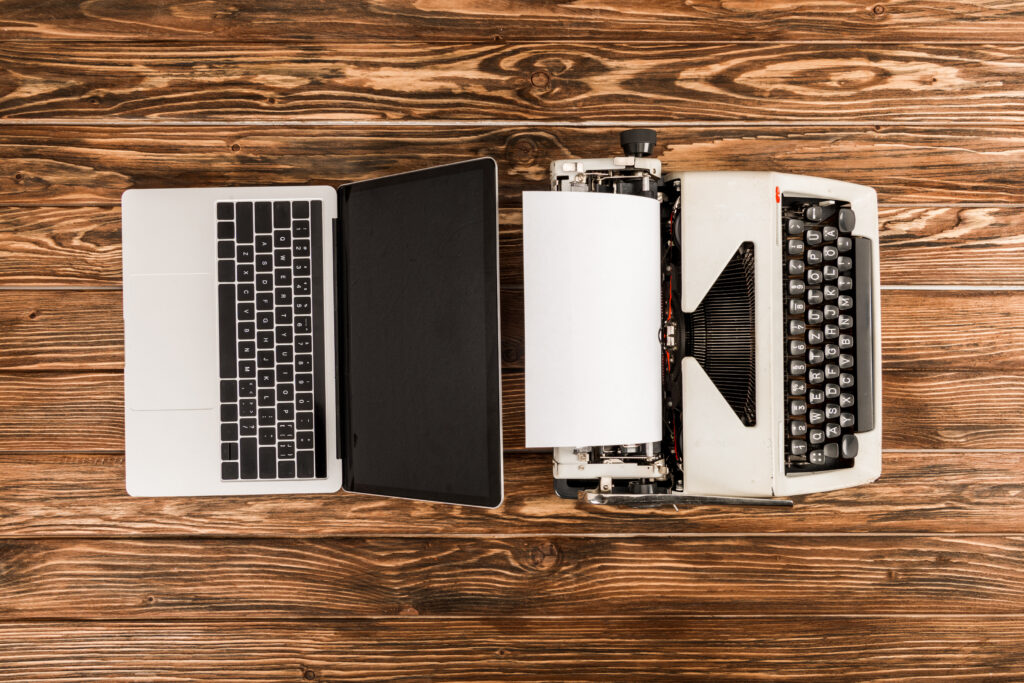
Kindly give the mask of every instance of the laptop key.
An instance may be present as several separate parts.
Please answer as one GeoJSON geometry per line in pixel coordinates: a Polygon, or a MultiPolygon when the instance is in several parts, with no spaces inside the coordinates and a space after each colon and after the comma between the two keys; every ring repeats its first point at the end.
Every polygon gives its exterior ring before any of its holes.
{"type": "Polygon", "coordinates": [[[273,387],[275,383],[275,376],[273,370],[260,370],[257,377],[258,387],[273,387]]]}
{"type": "Polygon", "coordinates": [[[225,422],[230,422],[238,420],[238,406],[234,403],[226,403],[221,405],[221,420],[225,422]]]}
{"type": "Polygon", "coordinates": [[[313,378],[312,374],[298,374],[296,377],[296,387],[298,391],[312,391],[313,387],[313,378]]]}
{"type": "Polygon", "coordinates": [[[244,417],[249,417],[257,415],[257,404],[256,400],[250,399],[244,399],[239,401],[239,414],[244,417]]]}
{"type": "Polygon", "coordinates": [[[273,426],[276,421],[275,410],[272,408],[260,408],[258,412],[258,420],[260,426],[273,426]]]}
{"type": "Polygon", "coordinates": [[[238,460],[238,444],[234,442],[229,443],[222,443],[221,454],[222,460],[238,460]]]}
{"type": "Polygon", "coordinates": [[[293,236],[297,238],[304,238],[309,236],[310,227],[308,220],[297,220],[293,222],[293,236]]]}
{"type": "Polygon", "coordinates": [[[276,462],[276,450],[273,446],[267,447],[261,446],[259,449],[259,475],[261,479],[271,479],[276,478],[277,471],[276,462]]]}
{"type": "Polygon", "coordinates": [[[259,292],[263,292],[272,291],[274,287],[273,277],[272,274],[268,272],[269,273],[261,273],[257,275],[255,279],[256,285],[256,290],[259,292]]]}
{"type": "Polygon", "coordinates": [[[291,325],[292,321],[292,309],[288,307],[277,307],[275,314],[275,322],[279,325],[291,325]]]}
{"type": "Polygon", "coordinates": [[[237,316],[238,320],[253,320],[255,317],[255,304],[252,302],[243,302],[238,304],[237,309],[237,316]]]}
{"type": "Polygon", "coordinates": [[[258,393],[258,405],[262,407],[272,406],[275,404],[274,395],[274,390],[270,389],[261,389],[258,393]]]}
{"type": "Polygon", "coordinates": [[[301,411],[304,410],[313,410],[313,393],[298,393],[296,396],[296,408],[301,411]]]}
{"type": "Polygon", "coordinates": [[[285,345],[291,344],[293,340],[292,329],[290,326],[276,327],[275,333],[276,339],[278,344],[285,345]]]}
{"type": "Polygon", "coordinates": [[[296,334],[310,334],[312,325],[311,324],[311,316],[296,316],[294,325],[296,334]]]}
{"type": "Polygon", "coordinates": [[[241,359],[250,359],[255,358],[256,349],[255,346],[255,342],[251,340],[248,340],[239,342],[238,347],[238,357],[241,359]]]}
{"type": "Polygon", "coordinates": [[[275,437],[275,431],[273,427],[261,427],[259,430],[259,441],[260,445],[274,445],[276,440],[275,437]]]}
{"type": "Polygon", "coordinates": [[[277,396],[277,400],[283,402],[293,401],[294,395],[294,388],[292,384],[288,383],[278,384],[276,388],[277,396]]]}
{"type": "Polygon", "coordinates": [[[247,244],[253,242],[253,211],[251,202],[239,202],[236,206],[236,217],[235,221],[236,227],[236,242],[243,244],[247,244]]]}
{"type": "Polygon", "coordinates": [[[255,251],[258,253],[263,253],[272,252],[273,248],[273,240],[272,235],[266,234],[268,235],[257,235],[255,239],[255,251]]]}
{"type": "Polygon", "coordinates": [[[313,432],[309,431],[301,431],[297,433],[296,442],[297,448],[302,449],[312,449],[314,443],[313,436],[313,432]]]}
{"type": "Polygon", "coordinates": [[[291,232],[288,230],[276,230],[274,233],[274,246],[280,249],[283,248],[287,249],[291,247],[291,232]]]}
{"type": "Polygon", "coordinates": [[[225,461],[227,462],[222,462],[221,467],[222,468],[221,475],[222,480],[237,480],[239,477],[239,462],[225,461]]]}
{"type": "Polygon", "coordinates": [[[299,449],[296,454],[296,469],[298,478],[312,478],[314,475],[314,451],[299,449]]]}
{"type": "Polygon", "coordinates": [[[238,366],[239,370],[239,377],[245,379],[250,379],[256,377],[256,363],[252,360],[244,360],[239,362],[238,366]]]}
{"type": "Polygon", "coordinates": [[[306,411],[298,413],[296,420],[296,425],[298,429],[309,430],[313,429],[313,413],[306,411]]]}
{"type": "Polygon", "coordinates": [[[238,332],[238,338],[244,340],[249,340],[253,339],[256,333],[255,325],[254,321],[240,321],[237,326],[238,332]]]}
{"type": "Polygon", "coordinates": [[[296,257],[308,257],[310,254],[310,241],[306,239],[298,239],[294,241],[293,248],[293,252],[296,257]]]}
{"type": "Polygon", "coordinates": [[[312,356],[307,354],[301,354],[296,356],[295,365],[296,371],[305,373],[312,372],[312,356]]]}
{"type": "Polygon", "coordinates": [[[275,201],[273,206],[274,228],[285,228],[290,226],[291,220],[291,211],[290,202],[286,201],[275,201]]]}
{"type": "Polygon", "coordinates": [[[270,368],[274,366],[274,352],[271,350],[262,350],[257,352],[257,366],[260,368],[270,368]]]}
{"type": "Polygon", "coordinates": [[[311,292],[311,280],[307,277],[297,277],[294,281],[294,289],[296,294],[301,295],[309,295],[311,292]]]}
{"type": "Polygon", "coordinates": [[[288,292],[290,297],[290,290],[281,288],[287,288],[291,286],[292,282],[292,275],[290,269],[278,268],[275,272],[275,283],[278,288],[277,292],[288,292]]]}
{"type": "Polygon", "coordinates": [[[294,424],[291,422],[281,422],[277,424],[277,435],[279,439],[290,440],[294,438],[294,424]]]}
{"type": "Polygon", "coordinates": [[[234,282],[235,278],[234,260],[220,260],[218,263],[218,281],[221,283],[229,283],[234,282]]]}
{"type": "Polygon", "coordinates": [[[245,437],[256,436],[257,432],[257,423],[256,419],[250,418],[244,418],[239,422],[239,430],[240,436],[245,437]]]}
{"type": "Polygon", "coordinates": [[[291,266],[291,252],[286,249],[277,249],[275,252],[274,265],[280,268],[287,268],[291,266]]]}
{"type": "Polygon", "coordinates": [[[261,292],[256,295],[256,309],[259,311],[268,310],[272,310],[274,306],[274,297],[272,293],[268,292],[261,292]]]}
{"type": "Polygon", "coordinates": [[[238,383],[238,392],[240,397],[247,398],[255,397],[257,389],[255,380],[247,379],[249,380],[240,380],[238,383]]]}
{"type": "Polygon", "coordinates": [[[274,346],[274,333],[270,331],[260,331],[256,338],[258,349],[272,349],[274,346]]]}
{"type": "Polygon", "coordinates": [[[221,424],[221,441],[236,441],[239,437],[238,424],[233,422],[226,422],[221,424]]]}
{"type": "Polygon", "coordinates": [[[236,401],[238,397],[237,392],[237,385],[236,381],[232,379],[221,380],[220,385],[220,401],[226,403],[231,403],[236,401]]]}
{"type": "Polygon", "coordinates": [[[231,240],[219,240],[217,247],[217,254],[219,259],[230,259],[235,257],[235,243],[231,240]]]}
{"type": "Polygon", "coordinates": [[[310,297],[295,297],[293,306],[296,314],[311,314],[311,301],[310,297]]]}
{"type": "Polygon", "coordinates": [[[277,363],[291,363],[293,359],[293,351],[291,345],[286,344],[278,346],[275,350],[277,363]]]}
{"type": "Polygon", "coordinates": [[[231,221],[220,221],[217,225],[217,235],[218,239],[234,240],[234,223],[231,221]]]}
{"type": "Polygon", "coordinates": [[[292,204],[292,215],[294,219],[307,218],[310,216],[309,209],[309,201],[294,201],[292,204]]]}
{"type": "Polygon", "coordinates": [[[295,478],[295,462],[290,460],[288,461],[284,461],[278,462],[278,479],[291,479],[295,478]]]}
{"type": "Polygon", "coordinates": [[[272,254],[268,253],[261,253],[255,257],[255,264],[258,272],[268,272],[273,268],[274,262],[272,254]]]}
{"type": "Polygon", "coordinates": [[[254,260],[254,247],[250,244],[246,244],[244,245],[238,245],[236,253],[236,260],[239,262],[252,263],[254,260]]]}
{"type": "Polygon", "coordinates": [[[310,274],[311,268],[310,259],[306,258],[298,258],[294,260],[294,271],[296,275],[306,276],[310,274]]]}
{"type": "Polygon", "coordinates": [[[312,353],[312,336],[296,336],[295,347],[296,352],[303,353],[312,353]]]}
{"type": "Polygon", "coordinates": [[[271,203],[267,201],[255,202],[255,211],[254,216],[255,232],[258,234],[271,232],[272,228],[272,210],[271,203]]]}
{"type": "Polygon", "coordinates": [[[235,304],[235,287],[230,284],[219,284],[218,289],[218,312],[220,377],[225,378],[232,378],[236,376],[235,364],[236,360],[236,343],[235,326],[231,314],[235,304]]]}
{"type": "Polygon", "coordinates": [[[239,446],[241,479],[256,479],[258,474],[257,459],[257,439],[253,437],[249,437],[240,439],[239,446]]]}
{"type": "Polygon", "coordinates": [[[277,418],[281,421],[290,421],[294,419],[294,404],[289,402],[282,402],[277,405],[277,418]]]}
{"type": "MultiPolygon", "coordinates": [[[[234,204],[231,202],[218,202],[216,206],[217,208],[217,216],[218,220],[230,220],[234,218],[234,204]]],[[[307,205],[307,211],[308,209],[308,203],[307,205]]],[[[308,213],[304,215],[308,215],[308,213]]]]}
{"type": "MultiPolygon", "coordinates": [[[[239,264],[236,269],[237,282],[248,282],[252,281],[255,275],[253,264],[239,264]]],[[[259,286],[257,286],[258,290],[259,286]]]]}
{"type": "Polygon", "coordinates": [[[255,294],[255,286],[251,283],[239,283],[237,287],[237,299],[240,301],[253,301],[255,294]]]}
{"type": "Polygon", "coordinates": [[[272,312],[268,311],[261,311],[256,317],[256,325],[258,330],[268,330],[274,328],[274,316],[272,312]]]}

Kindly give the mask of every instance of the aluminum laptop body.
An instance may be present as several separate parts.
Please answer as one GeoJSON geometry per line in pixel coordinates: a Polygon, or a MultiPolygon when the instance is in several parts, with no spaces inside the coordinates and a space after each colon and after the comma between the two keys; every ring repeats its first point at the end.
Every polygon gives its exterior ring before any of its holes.
{"type": "Polygon", "coordinates": [[[355,492],[491,507],[502,499],[500,356],[498,298],[496,164],[490,159],[474,160],[334,187],[312,186],[131,190],[122,197],[124,292],[126,486],[132,496],[169,496],[355,492]],[[261,238],[261,221],[270,211],[272,226],[261,238]]]}

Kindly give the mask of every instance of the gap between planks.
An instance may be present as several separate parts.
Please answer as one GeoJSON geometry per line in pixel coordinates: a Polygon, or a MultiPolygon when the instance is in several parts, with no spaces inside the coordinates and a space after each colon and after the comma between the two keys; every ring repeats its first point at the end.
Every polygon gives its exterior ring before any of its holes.
{"type": "Polygon", "coordinates": [[[128,119],[106,118],[83,119],[65,118],[16,118],[0,119],[0,126],[145,127],[351,127],[370,126],[386,128],[415,127],[463,127],[526,128],[537,126],[556,128],[617,128],[626,129],[638,127],[661,128],[761,128],[765,127],[824,128],[869,128],[883,126],[894,126],[910,128],[972,128],[979,125],[996,125],[1009,128],[1024,127],[1023,122],[1009,122],[996,118],[975,117],[956,121],[908,121],[892,120],[830,121],[826,124],[819,121],[806,121],[770,120],[753,122],[744,120],[674,121],[651,120],[647,121],[590,120],[586,121],[556,120],[476,120],[466,119],[444,120],[396,120],[328,119],[318,120],[298,119],[266,120],[206,119],[202,120],[180,119],[128,119]]]}

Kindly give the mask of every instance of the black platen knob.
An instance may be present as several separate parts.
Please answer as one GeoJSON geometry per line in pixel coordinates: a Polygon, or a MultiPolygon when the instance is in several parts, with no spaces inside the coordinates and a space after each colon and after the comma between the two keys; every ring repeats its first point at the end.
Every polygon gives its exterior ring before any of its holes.
{"type": "Polygon", "coordinates": [[[645,157],[650,156],[657,141],[657,136],[656,131],[649,129],[630,129],[620,132],[620,143],[626,156],[645,157]]]}

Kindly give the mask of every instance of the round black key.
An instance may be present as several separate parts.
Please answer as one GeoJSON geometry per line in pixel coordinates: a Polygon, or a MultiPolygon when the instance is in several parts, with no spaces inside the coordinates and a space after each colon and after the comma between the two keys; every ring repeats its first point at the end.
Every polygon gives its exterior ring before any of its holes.
{"type": "Polygon", "coordinates": [[[838,269],[834,266],[830,265],[825,265],[822,269],[823,276],[826,281],[834,281],[839,277],[839,273],[838,269]]]}
{"type": "Polygon", "coordinates": [[[856,457],[859,447],[857,436],[850,434],[843,436],[840,444],[842,457],[848,459],[852,459],[856,457]]]}
{"type": "Polygon", "coordinates": [[[805,266],[804,262],[799,259],[790,259],[788,263],[788,271],[789,275],[800,276],[804,274],[805,266]]]}
{"type": "Polygon", "coordinates": [[[808,439],[811,444],[822,444],[825,440],[825,436],[823,431],[819,429],[809,429],[808,432],[808,439]]]}
{"type": "Polygon", "coordinates": [[[821,304],[823,300],[823,296],[821,290],[813,289],[811,290],[807,290],[806,295],[807,303],[813,306],[821,304]]]}
{"type": "Polygon", "coordinates": [[[833,245],[829,244],[822,247],[822,253],[824,260],[829,261],[833,261],[837,259],[839,254],[837,247],[833,245]]]}
{"type": "Polygon", "coordinates": [[[823,343],[824,339],[821,330],[812,328],[807,330],[807,340],[808,344],[813,345],[819,345],[823,343]]]}
{"type": "Polygon", "coordinates": [[[821,220],[823,215],[822,207],[819,205],[810,205],[804,208],[804,216],[808,221],[817,222],[821,220]]]}
{"type": "Polygon", "coordinates": [[[852,249],[852,239],[848,237],[843,236],[836,239],[836,244],[837,247],[840,252],[846,252],[852,249]]]}
{"type": "Polygon", "coordinates": [[[834,324],[826,324],[823,328],[824,335],[826,339],[835,339],[839,336],[840,332],[838,326],[834,324]]]}
{"type": "Polygon", "coordinates": [[[853,356],[848,354],[840,354],[838,361],[839,368],[844,370],[852,367],[854,363],[853,356]]]}
{"type": "Polygon", "coordinates": [[[845,276],[840,275],[837,280],[837,286],[840,291],[848,291],[853,288],[853,282],[851,277],[845,276]]]}
{"type": "Polygon", "coordinates": [[[839,404],[841,408],[849,408],[853,406],[855,402],[854,394],[849,393],[841,393],[839,396],[839,404]]]}
{"type": "Polygon", "coordinates": [[[800,280],[794,279],[790,279],[788,285],[788,291],[791,296],[798,296],[804,293],[806,288],[804,282],[800,280]]]}
{"type": "Polygon", "coordinates": [[[823,410],[818,409],[810,409],[807,414],[807,419],[810,424],[819,424],[823,423],[825,419],[823,410]]]}
{"type": "Polygon", "coordinates": [[[825,434],[827,439],[838,439],[841,434],[841,429],[838,424],[834,423],[828,423],[825,428],[825,434]]]}
{"type": "Polygon", "coordinates": [[[808,400],[810,404],[817,405],[823,403],[825,399],[824,392],[820,389],[813,389],[808,392],[808,400]]]}
{"type": "Polygon", "coordinates": [[[831,400],[835,399],[841,395],[839,386],[834,383],[827,383],[825,386],[825,395],[827,399],[831,400]]]}
{"type": "Polygon", "coordinates": [[[823,306],[824,318],[828,320],[835,320],[839,315],[839,310],[837,306],[830,304],[823,306]]]}
{"type": "Polygon", "coordinates": [[[787,231],[789,235],[798,236],[802,234],[805,228],[804,221],[797,219],[789,219],[787,223],[787,231]]]}
{"type": "Polygon", "coordinates": [[[834,344],[826,344],[824,347],[824,355],[826,359],[832,359],[837,358],[840,354],[840,350],[838,346],[834,344]]]}
{"type": "Polygon", "coordinates": [[[790,449],[790,453],[794,455],[805,455],[808,449],[807,442],[803,440],[793,440],[789,442],[790,449]]]}
{"type": "Polygon", "coordinates": [[[838,459],[840,452],[839,444],[835,443],[829,443],[824,445],[822,449],[824,453],[826,460],[831,461],[838,459]]]}
{"type": "Polygon", "coordinates": [[[842,412],[839,416],[839,421],[840,427],[845,428],[850,428],[854,426],[855,420],[854,415],[850,413],[842,412]]]}
{"type": "Polygon", "coordinates": [[[838,268],[841,272],[845,272],[850,270],[853,266],[851,257],[845,256],[841,256],[836,259],[836,264],[838,268]]]}
{"type": "Polygon", "coordinates": [[[806,320],[807,324],[812,325],[818,325],[822,323],[824,318],[822,311],[819,309],[808,309],[806,313],[806,320]]]}
{"type": "Polygon", "coordinates": [[[803,335],[806,330],[806,326],[805,323],[799,320],[789,320],[789,334],[794,335],[803,335]]]}
{"type": "Polygon", "coordinates": [[[808,381],[812,384],[821,384],[824,380],[824,374],[822,370],[815,368],[811,368],[807,373],[808,381]]]}
{"type": "Polygon", "coordinates": [[[854,338],[850,335],[845,334],[841,334],[838,339],[838,345],[840,349],[848,349],[853,347],[854,343],[854,338]]]}
{"type": "Polygon", "coordinates": [[[820,364],[824,359],[824,354],[822,350],[818,348],[810,348],[807,353],[807,359],[808,363],[813,364],[820,364]]]}
{"type": "Polygon", "coordinates": [[[802,355],[806,352],[807,348],[806,343],[802,340],[791,340],[789,346],[789,350],[791,355],[797,356],[802,355]]]}
{"type": "Polygon", "coordinates": [[[806,370],[806,365],[804,361],[796,360],[790,360],[790,374],[795,375],[801,375],[805,374],[806,370]]]}
{"type": "Polygon", "coordinates": [[[804,258],[808,265],[812,266],[816,266],[821,264],[823,260],[821,251],[814,249],[809,249],[806,254],[804,258]]]}
{"type": "Polygon", "coordinates": [[[807,394],[807,386],[805,382],[801,380],[791,380],[789,389],[791,395],[801,396],[807,394]]]}
{"type": "Polygon", "coordinates": [[[839,385],[842,389],[846,389],[850,388],[854,386],[854,376],[849,373],[841,373],[839,377],[839,385]]]}
{"type": "Polygon", "coordinates": [[[805,249],[804,242],[798,239],[789,239],[787,245],[787,253],[792,256],[799,256],[803,254],[805,249]]]}
{"type": "Polygon", "coordinates": [[[835,364],[830,363],[825,365],[824,370],[825,375],[826,379],[836,379],[840,374],[840,368],[835,364]]]}
{"type": "Polygon", "coordinates": [[[822,233],[817,230],[808,230],[804,236],[805,243],[809,246],[813,247],[821,244],[823,240],[822,233]]]}
{"type": "Polygon", "coordinates": [[[834,242],[838,238],[839,234],[838,228],[834,226],[823,226],[822,231],[823,237],[826,242],[834,242]]]}
{"type": "Polygon", "coordinates": [[[825,300],[834,300],[838,298],[839,294],[838,287],[835,285],[826,285],[822,288],[822,292],[825,300]]]}
{"type": "Polygon", "coordinates": [[[807,423],[800,421],[791,421],[789,425],[790,429],[790,434],[794,436],[804,436],[807,432],[807,423]]]}
{"type": "Polygon", "coordinates": [[[830,403],[825,406],[825,416],[827,420],[837,420],[840,416],[840,409],[838,405],[830,403]]]}
{"type": "Polygon", "coordinates": [[[847,330],[853,328],[853,320],[852,316],[848,315],[838,315],[838,325],[841,330],[847,330]]]}
{"type": "Polygon", "coordinates": [[[790,299],[788,305],[789,309],[789,313],[793,315],[798,315],[803,314],[806,308],[806,305],[804,301],[797,299],[790,299]]]}
{"type": "Polygon", "coordinates": [[[815,286],[821,284],[823,281],[822,271],[815,269],[806,270],[805,279],[808,286],[815,286]]]}
{"type": "Polygon", "coordinates": [[[808,462],[813,465],[823,465],[826,461],[823,449],[813,449],[808,455],[808,462]]]}
{"type": "Polygon", "coordinates": [[[797,399],[789,401],[789,412],[791,416],[801,416],[807,413],[807,405],[805,401],[797,399]]]}
{"type": "Polygon", "coordinates": [[[847,208],[843,208],[839,210],[837,223],[840,231],[848,234],[854,230],[856,223],[856,218],[852,209],[847,208]]]}

